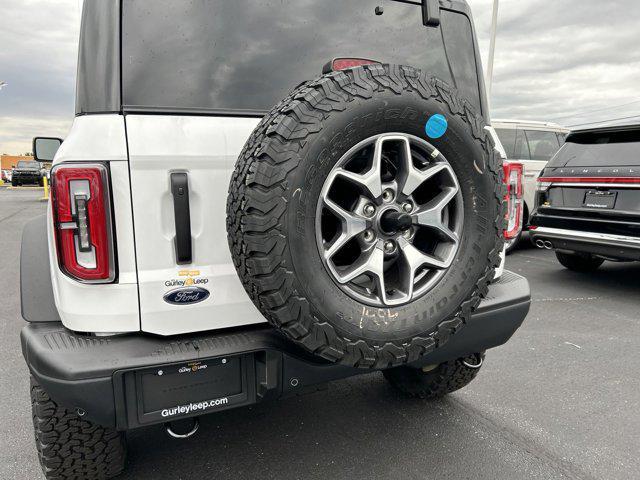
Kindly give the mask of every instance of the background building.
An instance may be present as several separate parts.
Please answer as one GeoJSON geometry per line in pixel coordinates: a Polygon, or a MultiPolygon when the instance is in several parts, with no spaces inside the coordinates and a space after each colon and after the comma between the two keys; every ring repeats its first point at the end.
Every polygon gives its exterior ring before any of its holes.
{"type": "Polygon", "coordinates": [[[16,165],[18,161],[32,160],[34,156],[19,155],[21,156],[11,155],[0,155],[0,169],[5,170],[10,170],[16,165]]]}

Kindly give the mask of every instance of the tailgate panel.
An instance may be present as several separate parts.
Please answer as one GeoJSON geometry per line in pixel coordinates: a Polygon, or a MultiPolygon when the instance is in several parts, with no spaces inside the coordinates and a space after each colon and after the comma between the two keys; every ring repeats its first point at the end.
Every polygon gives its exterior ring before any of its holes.
{"type": "Polygon", "coordinates": [[[249,135],[260,119],[252,118],[143,115],[127,115],[126,120],[129,155],[142,330],[148,332],[166,335],[237,326],[265,321],[248,297],[237,275],[228,249],[226,229],[226,201],[229,182],[236,159],[249,135]],[[188,176],[193,257],[191,264],[177,264],[174,243],[176,231],[170,177],[171,172],[186,172],[188,176]],[[175,305],[164,300],[165,294],[184,287],[200,287],[210,292],[206,299],[197,303],[175,305]]]}

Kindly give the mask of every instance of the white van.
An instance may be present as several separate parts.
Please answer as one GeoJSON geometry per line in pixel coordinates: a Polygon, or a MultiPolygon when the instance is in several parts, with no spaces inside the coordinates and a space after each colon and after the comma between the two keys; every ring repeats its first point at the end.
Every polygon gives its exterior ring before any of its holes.
{"type": "MultiPolygon", "coordinates": [[[[544,122],[496,119],[491,122],[505,150],[507,159],[523,163],[524,170],[524,207],[523,230],[527,228],[530,213],[533,209],[535,201],[535,179],[564,142],[566,136],[570,130],[554,123],[544,122]]],[[[507,253],[514,249],[522,236],[519,235],[507,242],[507,253]]]]}

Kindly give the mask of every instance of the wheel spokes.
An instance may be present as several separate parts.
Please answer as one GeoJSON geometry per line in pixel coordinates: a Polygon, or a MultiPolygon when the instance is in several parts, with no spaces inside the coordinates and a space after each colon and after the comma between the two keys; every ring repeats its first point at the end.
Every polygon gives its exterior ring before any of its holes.
{"type": "Polygon", "coordinates": [[[411,271],[410,272],[412,279],[415,279],[415,271],[421,267],[427,267],[431,269],[445,269],[450,266],[452,259],[448,258],[444,260],[435,257],[424,253],[418,249],[409,242],[403,238],[401,238],[398,243],[401,250],[404,256],[405,260],[411,271]]]}
{"type": "Polygon", "coordinates": [[[340,218],[342,229],[340,234],[330,245],[326,247],[324,254],[325,259],[329,259],[343,247],[352,238],[366,230],[367,226],[366,220],[343,208],[328,198],[323,199],[325,205],[340,218]]]}
{"type": "Polygon", "coordinates": [[[459,240],[458,235],[443,222],[443,214],[444,210],[456,196],[458,192],[458,187],[447,187],[437,196],[430,202],[412,215],[414,224],[433,229],[442,234],[452,243],[457,244],[459,240]]]}
{"type": "Polygon", "coordinates": [[[383,244],[382,240],[378,240],[375,246],[369,250],[362,253],[356,262],[353,263],[350,267],[337,271],[337,278],[340,283],[347,283],[366,273],[373,275],[376,279],[377,285],[384,287],[384,259],[383,244]]]}
{"type": "Polygon", "coordinates": [[[370,169],[363,173],[355,173],[343,168],[335,168],[328,180],[332,182],[337,177],[342,177],[365,188],[375,199],[382,195],[382,181],[381,176],[382,154],[382,144],[386,141],[385,137],[381,137],[376,140],[374,147],[372,162],[370,169]]]}

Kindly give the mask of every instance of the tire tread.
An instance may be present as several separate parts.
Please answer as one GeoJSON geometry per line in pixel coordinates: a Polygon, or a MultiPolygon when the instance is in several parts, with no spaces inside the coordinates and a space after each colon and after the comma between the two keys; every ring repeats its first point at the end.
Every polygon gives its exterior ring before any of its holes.
{"type": "Polygon", "coordinates": [[[73,412],[57,404],[31,377],[31,404],[36,446],[40,463],[46,480],[84,479],[99,480],[112,478],[118,475],[124,470],[126,453],[125,435],[113,429],[104,427],[83,419],[73,412]]]}
{"type": "Polygon", "coordinates": [[[472,369],[462,363],[463,358],[439,364],[434,370],[427,372],[405,366],[386,370],[382,373],[392,386],[403,394],[411,398],[430,399],[436,399],[460,389],[466,386],[475,379],[481,368],[472,369]]]}
{"type": "Polygon", "coordinates": [[[247,141],[238,159],[230,184],[227,205],[227,226],[229,246],[235,266],[244,287],[254,303],[271,324],[283,331],[288,338],[324,358],[337,363],[365,368],[384,368],[412,361],[445,343],[449,337],[461,328],[485,295],[499,263],[503,244],[501,232],[504,227],[504,187],[502,183],[502,163],[491,138],[484,128],[484,123],[468,102],[460,98],[447,84],[412,67],[375,64],[328,74],[300,85],[275,106],[261,121],[247,141]],[[447,106],[452,115],[457,115],[467,124],[471,135],[482,143],[487,158],[486,171],[495,180],[495,218],[486,234],[495,236],[495,245],[487,256],[485,270],[476,283],[472,293],[453,316],[440,323],[431,335],[413,339],[401,345],[389,342],[382,345],[373,345],[361,340],[341,337],[331,324],[320,321],[313,313],[309,303],[296,288],[295,275],[284,254],[288,239],[284,225],[287,202],[285,195],[288,177],[300,163],[299,153],[311,133],[319,131],[324,120],[334,111],[344,111],[351,100],[372,98],[374,92],[387,90],[399,95],[408,90],[416,92],[424,99],[434,98],[447,106]]]}

